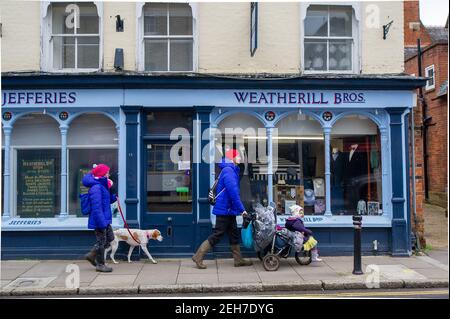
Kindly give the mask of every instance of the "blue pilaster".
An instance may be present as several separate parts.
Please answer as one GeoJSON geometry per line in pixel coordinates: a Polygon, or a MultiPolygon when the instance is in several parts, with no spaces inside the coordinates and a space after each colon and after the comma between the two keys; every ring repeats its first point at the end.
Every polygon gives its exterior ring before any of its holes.
{"type": "Polygon", "coordinates": [[[140,106],[121,106],[122,109],[125,115],[126,145],[126,193],[125,191],[126,197],[124,201],[126,208],[126,219],[130,228],[139,227],[138,212],[139,199],[138,196],[138,185],[139,181],[138,174],[138,166],[139,162],[138,153],[138,149],[140,144],[139,125],[142,107],[140,106]]]}
{"type": "Polygon", "coordinates": [[[404,125],[404,108],[388,108],[387,110],[390,116],[391,150],[392,180],[392,256],[409,256],[411,250],[409,238],[410,231],[408,228],[406,203],[407,194],[405,194],[406,190],[406,168],[407,161],[405,151],[406,144],[404,125]]]}
{"type": "Polygon", "coordinates": [[[202,138],[204,132],[210,128],[210,113],[214,106],[196,106],[195,109],[196,114],[195,118],[199,123],[199,136],[194,136],[194,142],[201,147],[195,148],[197,155],[198,162],[193,164],[196,165],[197,181],[198,188],[197,189],[197,220],[195,242],[194,248],[196,248],[207,238],[211,231],[210,206],[207,198],[210,185],[210,163],[201,156],[203,150],[207,148],[209,143],[214,143],[214,141],[204,140],[202,138]]]}
{"type": "Polygon", "coordinates": [[[4,203],[2,219],[9,219],[11,216],[10,207],[11,209],[10,196],[11,183],[10,176],[11,172],[10,161],[10,155],[11,147],[10,149],[12,127],[4,125],[3,130],[5,143],[4,148],[5,152],[4,159],[4,172],[3,176],[4,180],[3,197],[4,203]]]}
{"type": "Polygon", "coordinates": [[[326,208],[325,215],[330,217],[332,216],[331,205],[331,182],[330,161],[330,140],[331,128],[329,127],[325,127],[324,130],[324,136],[325,158],[325,179],[326,193],[325,191],[326,199],[326,208]]]}
{"type": "Polygon", "coordinates": [[[68,191],[67,186],[68,186],[67,179],[68,174],[67,171],[67,144],[68,126],[64,124],[60,125],[61,143],[61,200],[60,217],[63,218],[68,217],[68,210],[67,208],[68,204],[67,195],[68,191]]]}

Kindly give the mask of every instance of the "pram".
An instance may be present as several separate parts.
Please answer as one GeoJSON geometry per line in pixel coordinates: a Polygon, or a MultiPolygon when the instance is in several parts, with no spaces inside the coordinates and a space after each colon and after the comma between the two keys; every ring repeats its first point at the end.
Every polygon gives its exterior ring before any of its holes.
{"type": "Polygon", "coordinates": [[[259,204],[254,207],[254,212],[249,213],[244,220],[243,227],[246,228],[249,223],[252,223],[253,229],[254,247],[257,253],[258,258],[263,262],[263,266],[266,271],[275,271],[279,269],[281,258],[289,258],[294,250],[295,259],[299,265],[308,265],[312,262],[311,252],[303,250],[303,244],[298,252],[293,243],[293,233],[284,229],[277,230],[277,226],[276,203],[271,203],[266,208],[259,204]]]}

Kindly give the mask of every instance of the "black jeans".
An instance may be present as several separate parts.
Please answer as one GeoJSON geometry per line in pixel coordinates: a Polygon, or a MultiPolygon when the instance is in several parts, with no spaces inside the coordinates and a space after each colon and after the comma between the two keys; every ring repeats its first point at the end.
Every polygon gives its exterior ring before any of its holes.
{"type": "Polygon", "coordinates": [[[211,246],[215,246],[221,239],[226,233],[229,238],[230,245],[234,245],[239,244],[239,232],[237,227],[236,216],[222,216],[218,215],[220,216],[216,216],[216,224],[213,229],[213,233],[207,238],[211,246]]]}
{"type": "Polygon", "coordinates": [[[107,249],[110,245],[110,241],[111,243],[114,239],[114,234],[111,225],[107,225],[109,226],[105,229],[95,229],[96,243],[94,247],[96,248],[97,252],[97,262],[101,264],[104,264],[104,257],[105,249],[107,249]]]}

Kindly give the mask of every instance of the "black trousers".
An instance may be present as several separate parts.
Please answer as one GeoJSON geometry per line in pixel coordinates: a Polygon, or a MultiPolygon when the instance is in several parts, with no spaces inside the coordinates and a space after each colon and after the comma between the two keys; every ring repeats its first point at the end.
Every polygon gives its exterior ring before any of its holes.
{"type": "Polygon", "coordinates": [[[211,246],[215,246],[223,237],[226,233],[229,238],[230,245],[234,245],[239,244],[239,232],[237,227],[236,216],[222,216],[218,215],[220,216],[216,216],[216,224],[213,229],[213,233],[207,238],[211,246]]]}
{"type": "Polygon", "coordinates": [[[107,225],[109,226],[105,229],[95,229],[96,243],[94,247],[96,248],[97,252],[97,261],[101,263],[104,263],[104,255],[105,249],[107,249],[110,245],[110,241],[111,243],[114,239],[114,235],[113,230],[111,225],[107,225]]]}

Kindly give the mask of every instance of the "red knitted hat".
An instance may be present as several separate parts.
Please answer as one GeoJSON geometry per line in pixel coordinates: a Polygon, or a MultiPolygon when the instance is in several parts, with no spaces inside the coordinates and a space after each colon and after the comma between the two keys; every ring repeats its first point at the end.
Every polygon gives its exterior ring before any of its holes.
{"type": "Polygon", "coordinates": [[[226,151],[225,155],[228,159],[232,160],[237,156],[239,155],[238,151],[235,149],[231,149],[227,151],[226,151]]]}
{"type": "Polygon", "coordinates": [[[103,164],[97,164],[99,165],[94,164],[94,168],[91,171],[91,172],[94,176],[95,177],[104,177],[110,170],[110,169],[107,165],[103,164]]]}

